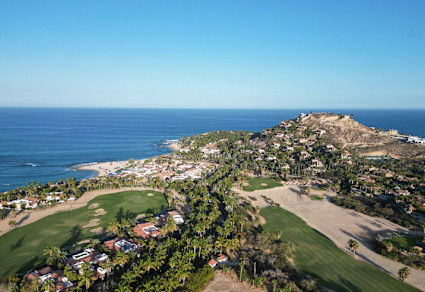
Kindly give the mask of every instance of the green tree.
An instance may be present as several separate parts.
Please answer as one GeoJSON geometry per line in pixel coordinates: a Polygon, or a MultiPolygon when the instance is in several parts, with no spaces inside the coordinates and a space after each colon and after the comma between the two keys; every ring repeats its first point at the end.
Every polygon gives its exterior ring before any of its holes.
{"type": "Polygon", "coordinates": [[[63,251],[58,247],[52,245],[48,245],[46,249],[44,249],[43,254],[47,257],[46,262],[49,265],[57,266],[61,266],[63,261],[66,259],[66,253],[63,251]]]}
{"type": "Polygon", "coordinates": [[[401,280],[403,281],[408,278],[411,274],[411,270],[407,267],[405,267],[401,268],[398,272],[398,275],[401,280]]]}
{"type": "Polygon", "coordinates": [[[359,243],[356,241],[352,239],[351,239],[347,241],[349,242],[348,243],[350,251],[351,253],[353,250],[355,255],[355,252],[358,248],[359,247],[359,243]]]}
{"type": "Polygon", "coordinates": [[[80,272],[78,276],[78,282],[79,280],[78,287],[80,287],[85,286],[87,290],[89,290],[92,283],[95,279],[93,271],[92,271],[89,263],[85,263],[81,266],[80,271],[80,272]]]}

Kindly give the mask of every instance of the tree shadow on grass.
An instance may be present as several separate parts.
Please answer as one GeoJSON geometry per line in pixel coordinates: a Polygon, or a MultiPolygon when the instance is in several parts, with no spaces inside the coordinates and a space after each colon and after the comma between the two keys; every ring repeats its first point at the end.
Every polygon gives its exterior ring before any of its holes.
{"type": "Polygon", "coordinates": [[[10,252],[11,252],[18,248],[22,246],[22,243],[25,237],[24,235],[23,237],[22,237],[16,242],[11,245],[10,252]]]}
{"type": "Polygon", "coordinates": [[[124,211],[122,207],[121,207],[118,212],[117,212],[115,217],[120,224],[124,218],[125,220],[136,218],[137,214],[128,210],[126,211],[124,211]]]}
{"type": "Polygon", "coordinates": [[[82,234],[82,228],[79,224],[75,225],[67,232],[71,235],[70,236],[68,239],[62,246],[71,246],[81,238],[82,234]]]}
{"type": "MultiPolygon", "coordinates": [[[[37,268],[39,265],[40,267],[40,258],[37,256],[35,256],[30,259],[30,260],[25,263],[21,265],[18,271],[20,273],[24,273],[37,268]]],[[[10,269],[8,272],[9,275],[10,271],[10,269]]]]}

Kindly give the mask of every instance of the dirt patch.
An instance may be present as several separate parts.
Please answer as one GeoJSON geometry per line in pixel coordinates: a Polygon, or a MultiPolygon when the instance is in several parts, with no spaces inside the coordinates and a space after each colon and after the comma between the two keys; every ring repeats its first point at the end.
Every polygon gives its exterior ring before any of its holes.
{"type": "Polygon", "coordinates": [[[103,233],[103,228],[101,227],[97,227],[99,228],[91,229],[90,232],[95,234],[98,235],[103,233]]]}
{"type": "Polygon", "coordinates": [[[234,280],[230,275],[226,275],[224,274],[220,271],[216,271],[214,276],[212,280],[210,280],[210,281],[204,290],[201,291],[206,292],[214,292],[218,291],[237,292],[242,292],[249,291],[253,292],[266,291],[266,290],[259,289],[255,289],[243,284],[243,283],[237,281],[235,277],[234,280]]]}
{"type": "Polygon", "coordinates": [[[94,209],[98,207],[99,207],[99,203],[93,203],[95,204],[91,204],[88,208],[89,209],[94,209]]]}
{"type": "Polygon", "coordinates": [[[106,211],[102,208],[95,210],[95,214],[92,216],[98,217],[96,216],[101,216],[106,214],[106,211]]]}
{"type": "Polygon", "coordinates": [[[100,220],[101,219],[92,219],[89,223],[83,226],[82,229],[85,229],[94,227],[98,225],[100,220]]]}
{"type": "Polygon", "coordinates": [[[147,196],[151,197],[155,195],[153,193],[149,193],[148,192],[147,196]]]}
{"type": "Polygon", "coordinates": [[[77,242],[74,246],[86,244],[90,242],[90,240],[84,240],[77,242]]]}

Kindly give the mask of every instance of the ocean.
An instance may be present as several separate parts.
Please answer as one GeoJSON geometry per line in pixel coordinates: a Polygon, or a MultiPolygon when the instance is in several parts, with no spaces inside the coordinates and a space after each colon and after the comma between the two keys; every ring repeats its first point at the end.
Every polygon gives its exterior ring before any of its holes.
{"type": "MultiPolygon", "coordinates": [[[[78,180],[93,176],[96,173],[89,171],[75,171],[73,166],[84,163],[146,158],[171,152],[170,148],[160,147],[165,139],[177,139],[187,135],[199,134],[214,130],[236,130],[259,131],[265,128],[274,126],[283,120],[292,118],[303,112],[318,111],[322,112],[327,110],[295,109],[251,110],[165,109],[106,109],[22,108],[0,108],[0,191],[4,191],[24,185],[30,181],[42,182],[55,181],[60,178],[74,177],[78,180]]],[[[368,126],[386,129],[398,129],[400,133],[409,133],[413,135],[425,136],[425,110],[339,110],[333,109],[326,112],[353,114],[356,120],[368,126]]]]}

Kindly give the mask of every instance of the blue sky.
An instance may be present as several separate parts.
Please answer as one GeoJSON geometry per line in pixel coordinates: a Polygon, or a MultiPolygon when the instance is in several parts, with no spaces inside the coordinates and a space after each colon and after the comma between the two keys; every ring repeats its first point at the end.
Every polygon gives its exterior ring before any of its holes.
{"type": "Polygon", "coordinates": [[[0,1],[0,106],[123,107],[214,108],[425,108],[425,0],[392,0],[342,1],[338,0],[286,1],[182,1],[11,1],[0,1]]]}

